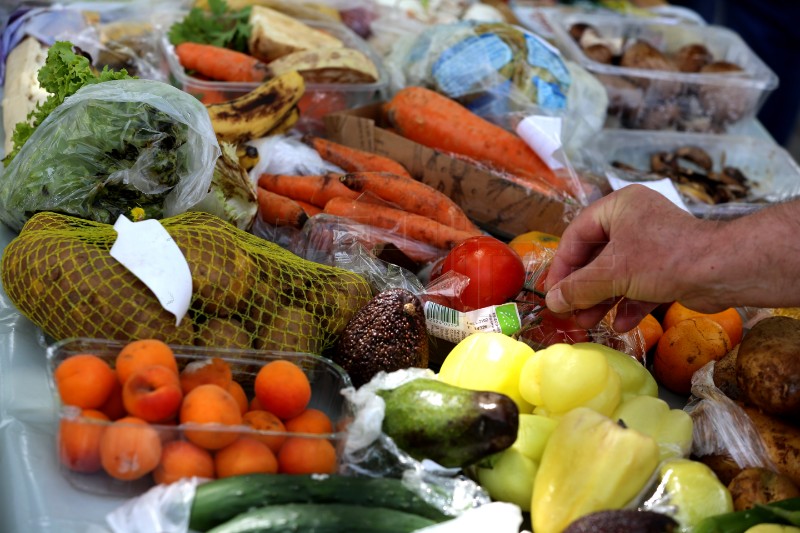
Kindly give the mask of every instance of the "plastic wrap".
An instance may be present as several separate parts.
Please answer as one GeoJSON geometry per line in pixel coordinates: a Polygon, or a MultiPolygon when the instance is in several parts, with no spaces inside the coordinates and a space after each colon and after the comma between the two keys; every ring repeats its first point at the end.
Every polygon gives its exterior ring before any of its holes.
{"type": "Polygon", "coordinates": [[[560,342],[572,344],[583,342],[594,342],[609,346],[638,359],[645,363],[644,339],[637,328],[625,333],[615,332],[612,327],[616,309],[612,309],[598,325],[588,330],[577,325],[572,316],[555,315],[546,307],[543,287],[550,263],[555,253],[553,249],[534,243],[534,250],[523,257],[526,268],[526,279],[524,289],[516,298],[522,322],[521,328],[515,337],[536,349],[560,342]]]}
{"type": "Polygon", "coordinates": [[[777,471],[768,453],[751,420],[741,407],[723,393],[714,383],[713,376],[715,362],[712,361],[701,368],[692,376],[692,398],[684,409],[691,415],[694,422],[693,454],[700,457],[708,455],[728,454],[739,467],[762,467],[777,471]]]}
{"type": "Polygon", "coordinates": [[[32,213],[50,210],[107,223],[137,207],[142,207],[149,218],[160,218],[184,212],[203,198],[208,190],[216,160],[220,151],[208,114],[202,104],[182,91],[157,81],[132,79],[112,81],[85,86],[59,106],[40,124],[3,173],[0,194],[3,221],[18,232],[32,213]]]}
{"type": "Polygon", "coordinates": [[[435,25],[397,39],[384,62],[392,77],[391,86],[394,91],[409,84],[426,86],[459,101],[477,114],[497,124],[507,127],[516,117],[534,115],[557,116],[563,118],[562,139],[569,152],[574,151],[603,128],[606,118],[607,93],[601,83],[578,64],[566,61],[557,50],[534,33],[507,23],[482,23],[475,21],[464,21],[459,23],[435,25]]]}
{"type": "Polygon", "coordinates": [[[158,48],[158,37],[151,24],[158,16],[158,12],[165,8],[165,3],[152,0],[139,0],[135,3],[108,1],[74,2],[34,7],[20,7],[11,14],[0,43],[0,83],[3,82],[5,62],[8,53],[28,35],[48,46],[59,40],[69,40],[91,56],[94,66],[101,69],[105,66],[115,69],[126,68],[130,74],[145,79],[167,81],[167,73],[158,48]]]}
{"type": "Polygon", "coordinates": [[[482,487],[455,469],[446,469],[430,461],[418,461],[396,446],[393,440],[381,431],[385,405],[383,399],[375,393],[379,390],[395,388],[409,381],[420,378],[434,378],[434,373],[429,369],[411,368],[390,373],[381,372],[365,385],[357,389],[351,387],[343,390],[343,395],[354,405],[355,415],[349,429],[342,456],[344,474],[401,478],[406,486],[428,502],[450,516],[456,516],[472,508],[489,503],[491,499],[482,487]]]}

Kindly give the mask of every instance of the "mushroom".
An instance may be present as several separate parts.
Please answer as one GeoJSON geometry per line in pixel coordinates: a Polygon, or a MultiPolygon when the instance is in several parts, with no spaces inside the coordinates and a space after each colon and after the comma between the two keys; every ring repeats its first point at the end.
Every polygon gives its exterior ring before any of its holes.
{"type": "Polygon", "coordinates": [[[682,46],[674,55],[673,61],[681,72],[699,72],[705,66],[713,61],[713,56],[705,45],[698,43],[694,43],[682,46]]]}

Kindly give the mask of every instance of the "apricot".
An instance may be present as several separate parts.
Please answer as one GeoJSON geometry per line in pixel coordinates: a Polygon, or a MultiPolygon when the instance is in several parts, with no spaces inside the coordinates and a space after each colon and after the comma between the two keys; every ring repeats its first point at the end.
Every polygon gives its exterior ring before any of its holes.
{"type": "Polygon", "coordinates": [[[188,440],[206,449],[216,450],[224,447],[236,440],[239,436],[239,431],[224,431],[218,426],[233,425],[238,425],[242,423],[242,417],[238,403],[230,393],[217,385],[205,384],[196,387],[185,396],[180,409],[179,419],[181,424],[190,424],[194,426],[209,425],[207,429],[185,429],[184,434],[188,440]]]}
{"type": "Polygon", "coordinates": [[[242,437],[231,444],[217,451],[215,455],[215,466],[218,477],[222,478],[245,474],[260,473],[272,474],[277,472],[278,466],[275,455],[266,444],[250,437],[242,437]]]}
{"type": "Polygon", "coordinates": [[[330,474],[335,473],[337,466],[336,448],[327,440],[322,438],[298,437],[289,437],[283,444],[278,454],[279,472],[290,474],[330,474]]]}
{"type": "Polygon", "coordinates": [[[262,367],[257,374],[254,385],[254,392],[262,408],[274,414],[283,420],[299,415],[307,406],[311,397],[311,388],[308,378],[301,368],[293,362],[284,360],[275,360],[262,367]]]}
{"type": "Polygon", "coordinates": [[[250,436],[264,443],[274,452],[278,451],[286,438],[286,429],[283,422],[276,416],[268,411],[260,410],[253,410],[244,414],[242,418],[242,423],[257,431],[269,433],[263,434],[255,434],[250,436]]]}
{"type": "Polygon", "coordinates": [[[105,414],[97,410],[84,409],[76,419],[62,418],[59,425],[58,444],[59,457],[62,464],[71,470],[83,473],[93,473],[99,471],[102,467],[100,453],[100,442],[109,420],[105,414]]]}
{"type": "Polygon", "coordinates": [[[232,381],[232,372],[228,363],[223,359],[215,357],[196,361],[193,361],[186,365],[180,373],[180,382],[184,394],[188,394],[191,390],[200,385],[205,384],[214,384],[219,386],[224,389],[228,389],[232,381]]]}
{"type": "Polygon", "coordinates": [[[174,371],[178,375],[178,365],[172,348],[167,344],[157,339],[140,339],[127,344],[121,349],[116,358],[115,367],[119,381],[122,385],[139,368],[152,365],[162,365],[174,371]]]}
{"type": "Polygon", "coordinates": [[[173,440],[163,445],[160,462],[153,472],[154,482],[161,484],[172,483],[181,479],[190,477],[215,478],[215,469],[214,458],[210,452],[188,441],[180,440],[173,440]]]}
{"type": "Polygon", "coordinates": [[[86,409],[95,409],[104,404],[109,397],[113,389],[113,380],[117,379],[115,372],[106,361],[93,354],[79,354],[68,357],[59,363],[54,372],[54,379],[61,401],[67,405],[71,405],[86,409]]]}
{"type": "Polygon", "coordinates": [[[152,472],[157,466],[160,460],[162,451],[162,445],[157,431],[144,420],[134,417],[128,416],[113,422],[107,427],[100,440],[100,454],[102,467],[110,476],[122,480],[133,480],[138,479],[152,472]]]}
{"type": "Polygon", "coordinates": [[[160,422],[173,418],[178,412],[183,396],[178,377],[171,369],[161,365],[151,365],[137,369],[126,381],[123,387],[123,404],[129,414],[149,422],[160,422]]]}

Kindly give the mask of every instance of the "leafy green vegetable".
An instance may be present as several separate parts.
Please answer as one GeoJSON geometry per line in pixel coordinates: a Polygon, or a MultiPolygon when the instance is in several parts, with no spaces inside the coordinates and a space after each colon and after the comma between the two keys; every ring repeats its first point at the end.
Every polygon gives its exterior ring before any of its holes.
{"type": "Polygon", "coordinates": [[[4,165],[8,165],[42,121],[69,96],[73,94],[86,85],[112,80],[127,79],[132,79],[125,70],[113,71],[105,67],[99,74],[95,74],[87,57],[75,53],[70,42],[60,41],[53,44],[49,49],[45,64],[38,72],[38,80],[41,86],[50,94],[46,100],[40,104],[27,116],[26,120],[17,124],[12,135],[14,146],[12,150],[3,160],[4,165]]]}
{"type": "Polygon", "coordinates": [[[251,7],[247,6],[238,11],[229,9],[225,0],[209,0],[209,11],[196,7],[192,8],[183,20],[171,26],[168,33],[169,40],[174,46],[184,42],[194,42],[204,44],[208,44],[231,49],[244,53],[248,53],[248,40],[251,29],[249,22],[251,7]]]}

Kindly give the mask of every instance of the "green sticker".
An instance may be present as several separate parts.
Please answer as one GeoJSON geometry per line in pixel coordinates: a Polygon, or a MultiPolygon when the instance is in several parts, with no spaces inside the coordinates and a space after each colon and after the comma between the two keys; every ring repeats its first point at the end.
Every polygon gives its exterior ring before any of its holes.
{"type": "Polygon", "coordinates": [[[509,303],[494,307],[502,333],[506,335],[511,335],[517,332],[521,327],[520,319],[517,307],[515,303],[509,303]]]}

